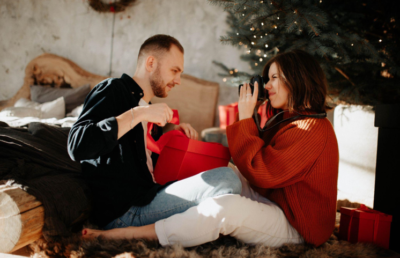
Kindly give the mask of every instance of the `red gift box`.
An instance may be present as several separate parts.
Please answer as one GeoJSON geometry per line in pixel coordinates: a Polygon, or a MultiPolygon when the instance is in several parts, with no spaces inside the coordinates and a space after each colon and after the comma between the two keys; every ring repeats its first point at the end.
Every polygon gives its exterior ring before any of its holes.
{"type": "Polygon", "coordinates": [[[373,243],[377,245],[389,249],[390,229],[392,218],[392,216],[385,214],[381,212],[369,209],[365,205],[361,205],[359,209],[351,208],[347,208],[343,207],[340,209],[341,215],[339,231],[339,238],[348,241],[352,243],[360,242],[369,243],[373,243]]]}
{"type": "Polygon", "coordinates": [[[218,109],[219,109],[220,128],[224,129],[228,126],[234,123],[236,119],[238,111],[238,102],[227,105],[219,105],[218,109]]]}
{"type": "MultiPolygon", "coordinates": [[[[181,180],[205,171],[220,167],[227,166],[231,157],[229,149],[218,143],[208,143],[190,139],[186,135],[180,131],[174,130],[166,133],[156,142],[150,134],[153,124],[148,122],[147,141],[147,148],[153,152],[160,154],[155,168],[153,174],[156,182],[163,185],[168,182],[177,180],[181,180]]],[[[179,116],[177,110],[173,110],[174,115],[171,123],[179,124],[179,116]]]]}
{"type": "Polygon", "coordinates": [[[228,148],[218,143],[208,143],[190,139],[181,132],[177,131],[172,131],[166,134],[168,138],[169,133],[173,134],[173,135],[162,149],[153,174],[156,182],[163,185],[168,182],[176,180],[181,180],[214,168],[227,166],[231,157],[228,148]]]}

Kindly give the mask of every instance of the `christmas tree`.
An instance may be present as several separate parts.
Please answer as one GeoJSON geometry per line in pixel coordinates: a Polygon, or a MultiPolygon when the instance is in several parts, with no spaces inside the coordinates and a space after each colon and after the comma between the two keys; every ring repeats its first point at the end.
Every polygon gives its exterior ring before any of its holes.
{"type": "MultiPolygon", "coordinates": [[[[354,104],[364,104],[373,105],[385,103],[400,103],[400,55],[397,50],[399,41],[399,14],[396,1],[384,0],[378,1],[362,0],[270,0],[266,1],[254,0],[209,0],[213,4],[222,5],[229,14],[227,20],[230,28],[226,36],[221,36],[221,41],[226,44],[230,44],[244,50],[241,59],[249,63],[254,74],[260,74],[265,63],[276,54],[293,49],[303,49],[318,59],[327,77],[329,85],[329,92],[333,102],[344,102],[354,104]]],[[[213,62],[225,71],[219,74],[228,84],[236,86],[240,83],[248,81],[253,74],[242,72],[218,62],[213,62]]]]}

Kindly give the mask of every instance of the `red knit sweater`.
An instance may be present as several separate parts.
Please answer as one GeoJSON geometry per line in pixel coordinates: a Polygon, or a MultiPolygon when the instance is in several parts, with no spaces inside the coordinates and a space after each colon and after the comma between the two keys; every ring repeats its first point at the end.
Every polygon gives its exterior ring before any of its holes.
{"type": "MultiPolygon", "coordinates": [[[[302,235],[306,242],[318,246],[322,244],[329,238],[333,231],[335,222],[339,155],[336,137],[331,124],[326,118],[305,118],[289,122],[284,122],[260,136],[254,120],[250,118],[235,123],[227,128],[227,135],[230,151],[234,161],[238,168],[251,185],[253,189],[280,206],[292,226],[302,235]]],[[[289,112],[285,112],[283,119],[292,116],[289,112]]]]}

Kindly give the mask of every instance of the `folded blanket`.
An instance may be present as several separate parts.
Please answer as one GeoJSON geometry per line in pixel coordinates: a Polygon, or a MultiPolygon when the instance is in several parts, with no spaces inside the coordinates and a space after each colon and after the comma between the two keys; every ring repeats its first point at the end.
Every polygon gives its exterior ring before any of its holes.
{"type": "Polygon", "coordinates": [[[43,204],[45,211],[45,219],[43,231],[43,235],[46,240],[51,240],[56,241],[61,238],[70,236],[73,230],[73,226],[77,221],[81,221],[88,216],[90,209],[90,194],[89,189],[86,185],[81,173],[80,164],[71,160],[67,152],[67,139],[70,128],[61,128],[40,123],[30,123],[27,129],[9,127],[6,123],[0,122],[0,180],[4,180],[9,184],[17,184],[23,189],[38,199],[43,204]]]}

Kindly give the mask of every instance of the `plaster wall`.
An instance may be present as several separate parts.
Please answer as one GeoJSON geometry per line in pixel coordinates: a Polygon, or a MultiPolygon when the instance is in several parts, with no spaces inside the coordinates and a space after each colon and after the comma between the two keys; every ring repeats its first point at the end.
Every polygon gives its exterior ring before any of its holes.
{"type": "Polygon", "coordinates": [[[171,1],[155,0],[138,0],[136,4],[128,8],[123,13],[99,13],[90,8],[86,0],[0,0],[0,100],[10,99],[23,84],[24,70],[28,62],[37,56],[45,52],[53,53],[68,58],[90,72],[107,76],[118,77],[123,73],[133,75],[136,68],[136,60],[139,48],[146,38],[159,33],[172,35],[178,39],[185,48],[185,73],[204,79],[218,82],[223,85],[222,79],[217,74],[220,69],[211,63],[214,59],[240,70],[248,71],[248,64],[239,60],[239,56],[243,51],[228,45],[222,45],[218,39],[229,29],[225,21],[226,14],[221,7],[209,4],[207,0],[175,0],[171,1]]]}

